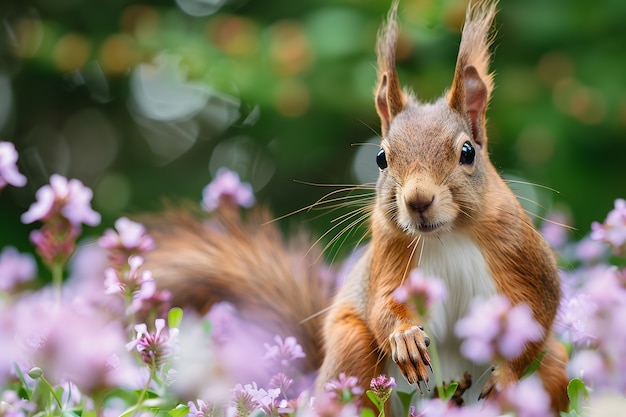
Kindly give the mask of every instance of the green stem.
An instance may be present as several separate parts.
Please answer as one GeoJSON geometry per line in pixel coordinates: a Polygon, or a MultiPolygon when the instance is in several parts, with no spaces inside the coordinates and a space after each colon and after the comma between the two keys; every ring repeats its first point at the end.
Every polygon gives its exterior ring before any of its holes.
{"type": "Polygon", "coordinates": [[[46,378],[42,375],[39,379],[49,390],[59,409],[59,412],[62,412],[63,408],[63,407],[60,400],[57,396],[53,388],[46,378]]]}
{"type": "Polygon", "coordinates": [[[56,300],[57,305],[61,305],[62,299],[63,270],[63,264],[60,262],[53,262],[51,266],[52,278],[53,286],[55,294],[56,300]]]}
{"type": "Polygon", "coordinates": [[[138,400],[134,408],[136,412],[137,411],[141,405],[146,395],[153,378],[153,371],[149,372],[149,377],[146,384],[143,389],[139,396],[138,400]]]}
{"type": "Polygon", "coordinates": [[[431,359],[431,363],[434,375],[436,382],[436,387],[437,393],[439,398],[443,399],[445,394],[442,380],[440,362],[437,348],[435,339],[429,330],[424,324],[424,330],[427,335],[430,335],[430,345],[428,350],[431,359]]]}

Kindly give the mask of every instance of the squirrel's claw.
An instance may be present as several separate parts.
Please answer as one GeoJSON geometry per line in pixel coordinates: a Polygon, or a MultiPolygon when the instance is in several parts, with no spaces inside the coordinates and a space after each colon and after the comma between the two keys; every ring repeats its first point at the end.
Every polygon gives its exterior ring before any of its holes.
{"type": "Polygon", "coordinates": [[[426,335],[420,326],[406,325],[395,330],[390,336],[391,355],[392,359],[398,366],[400,370],[409,383],[416,386],[422,392],[419,382],[424,382],[429,391],[428,376],[427,366],[432,370],[431,360],[428,351],[427,347],[430,343],[430,339],[426,335]]]}

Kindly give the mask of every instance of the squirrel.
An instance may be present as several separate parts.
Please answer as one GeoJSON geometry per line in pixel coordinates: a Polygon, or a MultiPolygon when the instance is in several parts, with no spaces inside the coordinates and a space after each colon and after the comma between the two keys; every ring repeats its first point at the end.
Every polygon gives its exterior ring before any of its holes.
{"type": "Polygon", "coordinates": [[[494,83],[489,69],[492,20],[496,12],[496,1],[482,0],[468,6],[451,88],[438,100],[426,104],[401,87],[394,61],[398,36],[397,1],[393,3],[387,19],[379,33],[377,48],[378,63],[374,105],[380,118],[382,138],[376,161],[380,170],[369,222],[371,239],[338,292],[322,278],[318,253],[312,253],[304,237],[288,243],[265,211],[252,212],[247,218],[217,213],[205,224],[183,210],[174,210],[161,217],[153,216],[146,223],[158,248],[146,256],[146,266],[152,270],[157,284],[172,291],[175,304],[190,305],[204,312],[221,300],[231,301],[245,316],[283,335],[295,335],[307,354],[307,370],[319,370],[316,383],[317,390],[341,373],[358,377],[364,387],[393,361],[410,384],[428,383],[430,362],[428,350],[429,338],[433,336],[442,352],[441,377],[460,380],[466,371],[477,368],[460,356],[459,341],[452,330],[455,322],[466,314],[473,298],[504,294],[512,304],[527,303],[544,332],[542,341],[528,343],[520,356],[493,370],[480,392],[482,397],[494,396],[506,386],[519,380],[531,363],[544,354],[537,370],[556,414],[567,407],[566,350],[550,332],[560,300],[560,282],[555,256],[489,159],[485,115],[494,83]],[[427,326],[434,334],[425,335],[422,318],[391,295],[415,266],[445,282],[448,294],[446,304],[435,309],[427,326]]]}

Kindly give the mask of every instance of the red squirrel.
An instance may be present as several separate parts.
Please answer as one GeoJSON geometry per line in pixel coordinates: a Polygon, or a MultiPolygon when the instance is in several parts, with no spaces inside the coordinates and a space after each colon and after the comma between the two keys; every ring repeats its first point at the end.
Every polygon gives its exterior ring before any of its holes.
{"type": "Polygon", "coordinates": [[[382,139],[376,161],[380,169],[370,220],[371,240],[334,299],[332,288],[322,285],[315,265],[317,254],[308,252],[308,243],[286,244],[274,224],[264,225],[268,214],[253,213],[245,221],[236,216],[216,214],[209,228],[183,211],[174,211],[162,218],[147,221],[158,248],[147,257],[147,264],[159,284],[173,291],[175,303],[193,305],[204,312],[217,301],[226,300],[235,304],[249,320],[261,322],[279,333],[296,336],[307,353],[307,368],[319,370],[316,385],[318,389],[341,373],[358,377],[364,387],[393,361],[410,384],[429,381],[428,336],[435,339],[442,358],[441,371],[444,380],[460,380],[464,373],[478,368],[461,357],[453,325],[466,314],[473,298],[504,294],[513,304],[526,303],[545,332],[542,341],[529,343],[520,356],[493,371],[480,391],[489,397],[517,380],[534,360],[545,352],[537,371],[556,411],[567,409],[566,351],[550,333],[559,303],[560,289],[556,260],[550,248],[533,226],[515,196],[489,161],[485,115],[494,83],[489,68],[490,29],[496,10],[495,2],[481,1],[468,7],[451,88],[442,97],[431,103],[420,102],[413,94],[402,89],[395,67],[395,53],[398,34],[396,2],[380,32],[377,46],[378,64],[375,106],[381,122],[382,139]],[[424,334],[422,319],[391,295],[414,266],[444,281],[448,291],[447,303],[434,309],[427,327],[433,334],[424,334]]]}

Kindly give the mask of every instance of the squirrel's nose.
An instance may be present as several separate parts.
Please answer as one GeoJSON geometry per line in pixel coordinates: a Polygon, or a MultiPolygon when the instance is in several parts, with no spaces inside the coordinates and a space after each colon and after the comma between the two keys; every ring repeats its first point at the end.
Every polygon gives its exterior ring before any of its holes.
{"type": "Polygon", "coordinates": [[[416,212],[421,213],[425,212],[432,204],[434,201],[434,195],[429,195],[427,196],[418,194],[406,200],[406,203],[409,208],[416,212]]]}

